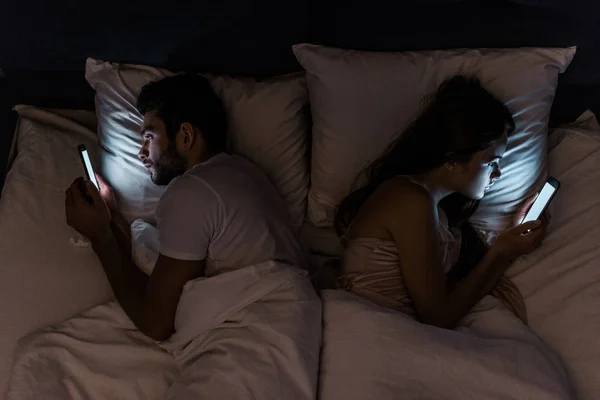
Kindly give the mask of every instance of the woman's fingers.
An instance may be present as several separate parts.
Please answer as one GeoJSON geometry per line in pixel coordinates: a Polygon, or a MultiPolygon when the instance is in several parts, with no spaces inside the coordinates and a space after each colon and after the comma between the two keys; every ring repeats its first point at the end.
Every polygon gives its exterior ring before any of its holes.
{"type": "Polygon", "coordinates": [[[545,221],[549,223],[552,217],[549,211],[546,210],[543,214],[542,217],[545,221]]]}
{"type": "Polygon", "coordinates": [[[535,201],[539,195],[539,192],[529,198],[526,202],[524,207],[525,207],[527,211],[535,201]]]}
{"type": "Polygon", "coordinates": [[[544,222],[539,229],[537,229],[531,232],[530,235],[532,235],[533,244],[534,248],[538,248],[543,242],[545,238],[547,230],[547,224],[548,223],[544,222]]]}
{"type": "Polygon", "coordinates": [[[534,220],[536,221],[531,221],[518,225],[517,226],[513,228],[515,234],[521,234],[528,233],[529,230],[534,231],[542,225],[542,222],[538,220],[534,220]]]}

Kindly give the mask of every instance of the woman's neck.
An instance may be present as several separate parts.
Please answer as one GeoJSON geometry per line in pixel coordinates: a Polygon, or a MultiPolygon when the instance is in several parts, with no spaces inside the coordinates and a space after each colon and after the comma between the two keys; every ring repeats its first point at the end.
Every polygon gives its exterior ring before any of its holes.
{"type": "Polygon", "coordinates": [[[424,186],[434,199],[437,204],[444,198],[455,191],[449,188],[447,182],[448,182],[447,177],[443,176],[443,172],[436,169],[432,171],[422,174],[412,176],[424,186]]]}

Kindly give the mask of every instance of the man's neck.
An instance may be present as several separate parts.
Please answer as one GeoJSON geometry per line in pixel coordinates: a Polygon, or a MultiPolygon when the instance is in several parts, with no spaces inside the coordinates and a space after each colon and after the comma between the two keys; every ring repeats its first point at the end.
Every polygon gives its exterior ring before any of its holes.
{"type": "Polygon", "coordinates": [[[190,170],[196,166],[206,162],[218,154],[219,153],[206,153],[202,155],[202,156],[194,158],[195,159],[188,160],[188,167],[186,171],[190,170]]]}

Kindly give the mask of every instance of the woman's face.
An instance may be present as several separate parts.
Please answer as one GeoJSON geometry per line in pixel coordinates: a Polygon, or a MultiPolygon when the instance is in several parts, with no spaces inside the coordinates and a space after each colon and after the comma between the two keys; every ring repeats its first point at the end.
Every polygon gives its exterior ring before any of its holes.
{"type": "Polygon", "coordinates": [[[501,175],[499,166],[499,162],[506,150],[507,142],[507,135],[503,135],[500,139],[486,149],[474,154],[471,160],[467,163],[458,163],[456,168],[454,169],[453,180],[456,186],[456,191],[474,200],[480,200],[501,175]]]}

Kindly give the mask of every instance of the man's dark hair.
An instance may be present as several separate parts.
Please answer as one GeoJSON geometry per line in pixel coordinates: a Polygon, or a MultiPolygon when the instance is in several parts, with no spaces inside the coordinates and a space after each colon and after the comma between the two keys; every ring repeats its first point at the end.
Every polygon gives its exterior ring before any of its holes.
{"type": "Polygon", "coordinates": [[[143,115],[149,112],[156,112],[157,117],[163,121],[166,127],[166,132],[169,142],[173,141],[182,124],[187,122],[200,131],[209,151],[215,154],[226,151],[227,138],[226,137],[227,123],[225,110],[222,102],[216,94],[207,79],[201,76],[192,74],[187,74],[167,77],[144,86],[138,98],[137,109],[143,115]]]}

